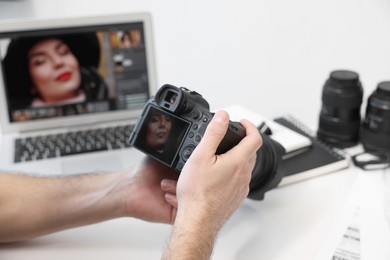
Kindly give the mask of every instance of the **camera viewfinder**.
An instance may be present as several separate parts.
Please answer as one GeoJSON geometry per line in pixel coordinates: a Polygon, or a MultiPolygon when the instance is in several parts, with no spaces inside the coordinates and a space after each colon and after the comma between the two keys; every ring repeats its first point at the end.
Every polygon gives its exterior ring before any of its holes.
{"type": "Polygon", "coordinates": [[[170,91],[169,90],[165,97],[165,101],[171,104],[174,104],[176,101],[177,97],[177,93],[170,91]]]}
{"type": "Polygon", "coordinates": [[[156,100],[159,106],[171,112],[175,113],[178,108],[179,110],[179,105],[181,97],[181,93],[169,85],[165,85],[157,92],[156,96],[156,100]]]}

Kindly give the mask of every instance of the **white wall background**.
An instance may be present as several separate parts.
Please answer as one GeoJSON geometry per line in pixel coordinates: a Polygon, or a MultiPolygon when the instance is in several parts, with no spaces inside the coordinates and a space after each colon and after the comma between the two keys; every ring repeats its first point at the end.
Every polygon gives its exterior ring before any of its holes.
{"type": "Polygon", "coordinates": [[[362,106],[362,115],[364,116],[366,99],[380,81],[390,80],[390,2],[386,0],[326,0],[321,1],[299,0],[231,0],[222,1],[200,0],[194,1],[170,0],[19,0],[0,1],[0,19],[11,19],[27,17],[40,18],[78,16],[143,11],[151,12],[153,18],[158,78],[159,86],[165,83],[184,86],[200,93],[208,100],[213,110],[236,103],[244,105],[263,115],[271,117],[286,113],[292,114],[311,126],[317,127],[318,118],[321,106],[321,93],[323,84],[331,71],[337,69],[350,69],[359,73],[364,87],[364,102],[362,106]]]}

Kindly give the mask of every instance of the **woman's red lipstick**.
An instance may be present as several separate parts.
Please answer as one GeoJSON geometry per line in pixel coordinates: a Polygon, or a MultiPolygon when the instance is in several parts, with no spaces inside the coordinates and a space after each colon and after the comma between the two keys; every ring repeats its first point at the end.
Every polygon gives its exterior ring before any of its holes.
{"type": "Polygon", "coordinates": [[[70,72],[66,72],[60,75],[55,79],[58,81],[66,81],[70,79],[72,75],[72,73],[70,72]]]}

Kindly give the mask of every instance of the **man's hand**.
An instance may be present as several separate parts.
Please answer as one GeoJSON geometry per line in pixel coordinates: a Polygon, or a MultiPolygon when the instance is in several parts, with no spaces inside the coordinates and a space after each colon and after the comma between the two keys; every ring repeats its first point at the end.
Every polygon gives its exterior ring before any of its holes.
{"type": "Polygon", "coordinates": [[[253,169],[256,162],[256,152],[262,144],[262,139],[256,127],[248,121],[242,120],[242,124],[246,130],[246,135],[240,143],[224,154],[216,155],[216,151],[228,128],[229,118],[227,112],[221,111],[216,113],[207,128],[203,138],[186,163],[177,183],[177,200],[173,194],[166,195],[171,204],[178,207],[174,229],[163,258],[170,259],[209,259],[211,254],[215,238],[221,227],[247,196],[249,192],[249,185],[253,169]]]}
{"type": "Polygon", "coordinates": [[[127,186],[123,190],[124,197],[127,201],[127,215],[133,217],[139,218],[147,221],[167,223],[173,223],[176,216],[176,208],[172,204],[168,203],[169,199],[165,199],[166,193],[175,194],[176,186],[176,181],[179,174],[168,167],[150,158],[146,158],[143,162],[138,172],[134,176],[130,178],[127,186]]]}

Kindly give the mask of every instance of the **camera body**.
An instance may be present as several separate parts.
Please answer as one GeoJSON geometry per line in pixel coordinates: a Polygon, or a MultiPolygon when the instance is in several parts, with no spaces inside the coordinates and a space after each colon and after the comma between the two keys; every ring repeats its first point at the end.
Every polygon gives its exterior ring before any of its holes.
{"type": "MultiPolygon", "coordinates": [[[[165,83],[159,90],[154,97],[150,98],[146,104],[141,115],[132,132],[129,141],[130,145],[145,153],[175,170],[180,172],[184,166],[185,163],[201,140],[210,121],[214,114],[210,112],[208,102],[198,93],[187,89],[183,87],[179,88],[165,83]]],[[[238,122],[234,122],[230,121],[227,133],[217,149],[217,154],[221,154],[226,152],[239,143],[242,138],[246,135],[243,126],[238,122]]]]}
{"type": "MultiPolygon", "coordinates": [[[[132,146],[162,163],[179,172],[181,171],[194,150],[201,140],[210,121],[214,114],[210,112],[208,102],[198,93],[182,87],[180,88],[168,84],[164,84],[159,90],[154,97],[150,98],[146,104],[130,136],[129,143],[132,146]]],[[[277,186],[285,174],[281,157],[285,154],[285,150],[282,145],[270,138],[267,134],[263,134],[259,129],[260,134],[262,134],[263,144],[261,148],[256,151],[257,158],[255,166],[253,170],[249,187],[250,189],[248,197],[255,200],[260,200],[264,199],[265,193],[277,186]]],[[[240,123],[230,121],[226,134],[217,149],[216,154],[223,154],[238,144],[246,135],[246,131],[240,123]]]]}

